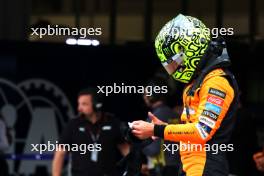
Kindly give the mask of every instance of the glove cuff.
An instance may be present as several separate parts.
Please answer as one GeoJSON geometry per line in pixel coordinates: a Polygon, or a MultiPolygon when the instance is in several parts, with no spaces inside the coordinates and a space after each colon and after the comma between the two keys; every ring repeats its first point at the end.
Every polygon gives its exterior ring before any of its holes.
{"type": "Polygon", "coordinates": [[[155,123],[154,128],[154,136],[162,138],[164,138],[164,132],[166,125],[156,125],[155,123]]]}

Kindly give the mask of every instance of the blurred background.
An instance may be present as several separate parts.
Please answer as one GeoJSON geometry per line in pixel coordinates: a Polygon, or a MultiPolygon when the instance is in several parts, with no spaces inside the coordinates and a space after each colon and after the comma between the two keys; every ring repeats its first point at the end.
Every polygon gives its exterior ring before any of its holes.
{"type": "MultiPolygon", "coordinates": [[[[114,82],[129,85],[144,85],[147,80],[160,70],[160,64],[155,52],[153,43],[158,32],[165,23],[180,13],[200,18],[209,28],[233,28],[234,35],[224,36],[227,42],[228,50],[233,64],[231,69],[237,77],[241,92],[241,117],[236,137],[237,141],[243,141],[242,147],[249,152],[248,159],[251,164],[245,162],[239,166],[233,166],[239,170],[247,167],[253,172],[255,168],[251,156],[264,146],[264,120],[263,116],[264,98],[263,60],[264,42],[264,1],[260,0],[231,1],[223,0],[126,0],[31,0],[0,0],[0,111],[13,137],[12,146],[5,152],[11,175],[50,175],[52,152],[42,156],[30,153],[30,143],[44,143],[48,140],[56,140],[67,121],[76,116],[77,96],[79,90],[87,86],[113,85],[114,82]],[[32,28],[45,28],[49,25],[54,27],[83,28],[101,28],[102,34],[87,36],[84,42],[77,43],[78,36],[62,35],[42,36],[32,35],[32,28]],[[74,42],[69,42],[70,38],[74,42]]],[[[145,119],[147,110],[140,94],[116,94],[105,98],[104,110],[114,113],[121,121],[131,121],[137,119],[145,119]]],[[[181,86],[176,85],[175,102],[181,98],[181,86]]]]}

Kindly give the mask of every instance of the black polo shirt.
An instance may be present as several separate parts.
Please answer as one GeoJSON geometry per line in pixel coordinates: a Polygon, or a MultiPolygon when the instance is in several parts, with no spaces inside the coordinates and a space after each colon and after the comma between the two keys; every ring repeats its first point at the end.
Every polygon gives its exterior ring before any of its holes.
{"type": "Polygon", "coordinates": [[[92,161],[94,159],[91,159],[92,151],[86,150],[86,154],[80,154],[84,151],[76,151],[76,147],[73,152],[71,149],[72,171],[73,176],[83,176],[90,175],[94,176],[109,175],[115,175],[116,169],[116,163],[118,159],[118,152],[117,145],[123,142],[122,136],[120,130],[120,124],[119,120],[108,114],[105,113],[100,115],[100,119],[94,124],[93,124],[87,119],[83,117],[79,117],[70,121],[64,130],[60,138],[59,144],[70,144],[73,148],[77,144],[78,146],[86,144],[87,146],[96,143],[100,145],[96,148],[102,151],[98,151],[97,160],[96,162],[92,161]]]}

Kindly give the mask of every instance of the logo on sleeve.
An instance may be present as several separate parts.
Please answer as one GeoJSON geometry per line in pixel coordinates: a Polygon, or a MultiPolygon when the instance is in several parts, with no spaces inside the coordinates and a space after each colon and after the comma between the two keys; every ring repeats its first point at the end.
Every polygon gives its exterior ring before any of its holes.
{"type": "Polygon", "coordinates": [[[209,95],[208,94],[207,101],[213,104],[215,104],[219,106],[222,106],[224,101],[224,100],[215,96],[209,95]]]}
{"type": "Polygon", "coordinates": [[[219,107],[215,105],[210,103],[206,103],[205,108],[207,110],[215,112],[218,116],[219,115],[222,109],[219,107]]]}
{"type": "Polygon", "coordinates": [[[200,135],[203,139],[206,139],[208,135],[204,130],[202,126],[201,126],[199,122],[196,126],[197,129],[200,135]]]}
{"type": "Polygon", "coordinates": [[[214,128],[215,127],[215,123],[217,123],[213,120],[204,116],[200,116],[199,119],[199,121],[208,126],[211,128],[214,128]]]}
{"type": "Polygon", "coordinates": [[[208,134],[210,134],[210,133],[212,129],[212,128],[201,122],[198,123],[203,130],[208,134]]]}
{"type": "Polygon", "coordinates": [[[218,119],[218,115],[212,112],[207,110],[203,110],[202,115],[203,115],[212,119],[216,121],[218,119]]]}
{"type": "Polygon", "coordinates": [[[211,88],[209,90],[209,94],[210,94],[220,97],[224,99],[226,97],[226,93],[217,89],[211,88]]]}

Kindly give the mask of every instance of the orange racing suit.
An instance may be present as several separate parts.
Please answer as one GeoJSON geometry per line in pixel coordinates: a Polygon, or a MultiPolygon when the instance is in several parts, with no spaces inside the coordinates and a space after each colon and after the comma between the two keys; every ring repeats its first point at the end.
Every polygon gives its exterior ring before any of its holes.
{"type": "Polygon", "coordinates": [[[186,146],[184,147],[180,147],[180,152],[183,172],[185,172],[186,176],[223,176],[228,175],[228,167],[224,151],[231,151],[234,149],[228,143],[234,123],[234,119],[232,115],[228,115],[228,111],[235,97],[235,92],[229,81],[226,77],[226,73],[221,69],[218,68],[208,73],[205,77],[200,87],[194,92],[194,96],[188,96],[188,91],[193,84],[188,85],[185,89],[183,95],[184,110],[181,116],[181,121],[185,124],[171,124],[162,127],[159,125],[155,125],[154,130],[155,136],[162,128],[163,134],[156,136],[164,137],[165,140],[176,141],[180,141],[181,146],[186,146]],[[218,145],[217,149],[222,151],[211,151],[211,147],[217,147],[213,145],[218,145]],[[188,113],[186,110],[188,107],[188,113]]]}

